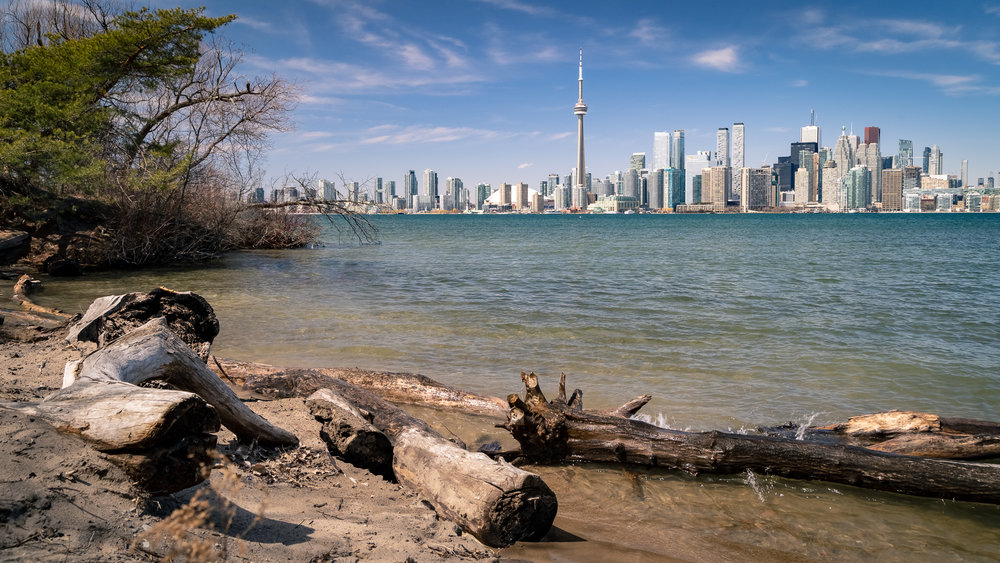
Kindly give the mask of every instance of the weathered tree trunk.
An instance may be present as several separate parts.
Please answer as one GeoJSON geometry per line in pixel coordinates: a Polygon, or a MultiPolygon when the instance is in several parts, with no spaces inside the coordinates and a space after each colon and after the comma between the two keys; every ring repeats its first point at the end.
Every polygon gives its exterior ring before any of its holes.
{"type": "Polygon", "coordinates": [[[29,296],[42,283],[26,274],[20,277],[13,288],[12,300],[18,303],[22,309],[31,312],[49,315],[64,319],[69,319],[70,315],[56,309],[46,307],[35,304],[29,296]]]}
{"type": "Polygon", "coordinates": [[[312,415],[323,424],[320,434],[330,453],[358,467],[366,469],[375,474],[392,478],[392,445],[384,433],[375,428],[365,416],[353,405],[337,393],[325,387],[313,393],[306,401],[312,415]]]}
{"type": "Polygon", "coordinates": [[[386,400],[401,403],[459,410],[467,413],[494,416],[506,416],[507,405],[504,399],[473,394],[449,387],[419,374],[369,371],[358,369],[317,368],[311,369],[285,368],[258,363],[230,360],[213,357],[208,366],[232,384],[241,386],[245,389],[269,398],[305,397],[320,389],[329,387],[332,380],[344,381],[372,392],[386,400]]]}
{"type": "Polygon", "coordinates": [[[109,345],[99,349],[80,361],[67,364],[64,374],[64,392],[76,385],[117,381],[138,385],[153,380],[164,381],[179,389],[196,394],[215,408],[223,424],[243,441],[281,447],[295,447],[299,441],[293,434],[270,424],[243,404],[231,389],[220,380],[169,327],[166,320],[161,317],[152,320],[109,345]]]}
{"type": "Polygon", "coordinates": [[[203,362],[207,360],[211,344],[219,332],[219,323],[214,311],[204,298],[192,292],[177,292],[161,287],[146,293],[133,293],[107,296],[96,299],[90,306],[82,318],[71,326],[67,338],[69,342],[82,341],[96,342],[101,347],[157,317],[165,318],[169,328],[197,354],[203,362]]]}
{"type": "Polygon", "coordinates": [[[1000,504],[1000,465],[947,461],[883,453],[860,447],[812,443],[768,436],[743,435],[719,432],[683,432],[664,429],[625,417],[635,413],[625,409],[620,416],[582,410],[580,400],[571,406],[565,398],[564,378],[560,383],[559,398],[546,402],[534,374],[521,374],[527,390],[523,401],[515,393],[508,397],[510,412],[505,426],[519,442],[525,456],[537,462],[584,461],[629,463],[683,470],[696,474],[700,472],[730,474],[750,470],[786,477],[827,481],[914,495],[1000,504]]]}
{"type": "Polygon", "coordinates": [[[468,452],[431,429],[423,422],[368,391],[336,379],[330,379],[331,387],[350,403],[372,415],[372,424],[387,435],[393,445],[393,472],[399,482],[419,493],[432,504],[440,515],[456,523],[487,546],[504,547],[519,541],[540,539],[550,528],[557,510],[556,497],[539,476],[522,470],[502,461],[492,460],[484,454],[468,452]]]}
{"type": "Polygon", "coordinates": [[[11,403],[0,405],[47,421],[60,431],[78,435],[106,454],[114,462],[123,467],[140,487],[154,494],[172,493],[198,483],[207,477],[213,462],[217,438],[211,433],[219,430],[219,417],[199,396],[187,392],[141,388],[131,384],[109,381],[86,381],[53,393],[37,404],[11,403]]]}

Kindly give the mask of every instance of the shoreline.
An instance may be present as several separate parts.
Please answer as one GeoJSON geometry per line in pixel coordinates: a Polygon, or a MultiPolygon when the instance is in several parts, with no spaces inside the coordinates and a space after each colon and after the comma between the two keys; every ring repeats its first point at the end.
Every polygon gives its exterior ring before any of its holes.
{"type": "MultiPolygon", "coordinates": [[[[483,545],[449,521],[441,519],[415,492],[330,456],[319,434],[320,423],[312,418],[303,398],[243,401],[269,421],[298,435],[300,447],[280,453],[238,446],[234,435],[224,427],[218,434],[220,456],[208,481],[180,492],[140,503],[123,474],[78,438],[57,432],[53,427],[0,407],[0,421],[8,432],[0,444],[0,458],[17,461],[6,465],[0,489],[0,527],[8,538],[0,546],[2,558],[16,560],[49,559],[61,552],[75,560],[145,561],[194,548],[210,558],[259,561],[278,560],[352,561],[363,559],[399,561],[500,560],[500,552],[483,545]],[[195,520],[178,518],[198,505],[206,509],[195,520]],[[68,478],[67,465],[76,467],[68,478]]],[[[64,340],[65,330],[34,325],[30,316],[10,307],[0,307],[4,322],[0,327],[0,402],[37,402],[61,387],[63,365],[96,349],[94,345],[73,346],[64,340]]]]}

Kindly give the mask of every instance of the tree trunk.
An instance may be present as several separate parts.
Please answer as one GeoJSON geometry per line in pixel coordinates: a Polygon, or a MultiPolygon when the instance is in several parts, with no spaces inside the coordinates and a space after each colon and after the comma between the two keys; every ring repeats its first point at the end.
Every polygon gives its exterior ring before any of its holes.
{"type": "Polygon", "coordinates": [[[96,299],[90,306],[82,318],[71,326],[67,338],[71,343],[79,340],[95,342],[102,347],[156,317],[164,317],[170,329],[193,350],[205,362],[208,357],[211,344],[219,331],[219,323],[214,311],[204,298],[192,292],[177,292],[161,287],[146,293],[134,293],[107,296],[96,299]]]}
{"type": "Polygon", "coordinates": [[[63,384],[65,393],[76,385],[92,382],[118,381],[137,385],[154,380],[164,381],[177,388],[196,394],[215,408],[223,424],[243,441],[278,447],[295,447],[299,442],[293,434],[270,424],[243,404],[231,389],[220,380],[169,327],[166,320],[161,317],[152,320],[109,345],[99,349],[80,361],[67,363],[63,384]]]}
{"type": "Polygon", "coordinates": [[[536,462],[585,461],[628,463],[683,470],[696,474],[700,472],[724,474],[740,473],[749,470],[786,477],[827,481],[914,495],[1000,504],[1000,465],[947,461],[883,453],[860,447],[814,443],[770,436],[744,435],[719,432],[685,432],[663,429],[625,417],[635,413],[627,409],[619,415],[584,411],[579,400],[571,403],[565,399],[565,377],[560,383],[559,398],[546,402],[534,374],[521,374],[526,388],[524,401],[515,394],[509,395],[510,412],[505,426],[519,442],[525,455],[536,462]]]}
{"type": "Polygon", "coordinates": [[[306,401],[311,413],[323,425],[320,434],[331,454],[352,464],[384,477],[392,478],[392,445],[384,433],[375,428],[356,407],[331,389],[325,388],[314,392],[306,401]]]}
{"type": "MultiPolygon", "coordinates": [[[[491,547],[506,547],[518,541],[540,539],[550,528],[557,510],[556,496],[538,475],[521,470],[501,460],[496,461],[481,453],[472,453],[445,439],[423,422],[368,391],[332,378],[329,383],[338,394],[355,406],[371,413],[373,425],[387,435],[393,445],[392,470],[399,482],[416,491],[431,503],[440,515],[458,524],[484,544],[491,547]]],[[[316,404],[318,398],[315,394],[311,399],[316,404]]]]}
{"type": "Polygon", "coordinates": [[[494,416],[506,416],[507,404],[502,398],[482,396],[455,389],[418,374],[370,371],[358,369],[319,368],[311,369],[284,368],[258,363],[230,360],[213,357],[208,366],[229,382],[269,398],[306,397],[319,389],[330,387],[329,381],[336,380],[345,381],[361,388],[366,389],[389,401],[448,409],[460,410],[467,413],[494,416]]]}

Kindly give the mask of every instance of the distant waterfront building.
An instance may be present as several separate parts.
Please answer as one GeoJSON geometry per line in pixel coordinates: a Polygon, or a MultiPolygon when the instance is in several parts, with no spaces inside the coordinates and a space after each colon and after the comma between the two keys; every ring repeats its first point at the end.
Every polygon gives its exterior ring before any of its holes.
{"type": "Polygon", "coordinates": [[[880,142],[880,131],[879,127],[873,126],[866,126],[864,132],[864,144],[874,144],[878,145],[880,142]]]}
{"type": "Polygon", "coordinates": [[[657,168],[651,171],[647,177],[648,208],[653,210],[665,208],[664,199],[664,169],[657,168]]]}
{"type": "Polygon", "coordinates": [[[723,166],[728,167],[731,165],[730,158],[730,132],[728,127],[718,128],[717,135],[716,157],[714,162],[715,166],[723,166]]]}
{"type": "Polygon", "coordinates": [[[360,187],[358,182],[353,181],[351,182],[345,183],[345,191],[347,192],[348,200],[352,202],[357,203],[361,201],[360,192],[360,187]]]}
{"type": "Polygon", "coordinates": [[[653,169],[664,169],[670,166],[670,135],[669,131],[664,131],[660,132],[654,132],[653,159],[653,169]]]}
{"type": "Polygon", "coordinates": [[[378,204],[382,204],[386,202],[384,187],[383,178],[377,177],[374,182],[374,203],[378,204]]]}
{"type": "Polygon", "coordinates": [[[438,197],[438,177],[436,172],[431,169],[425,169],[423,176],[423,195],[431,197],[433,199],[438,197]]]}
{"type": "Polygon", "coordinates": [[[716,206],[720,210],[724,210],[726,203],[726,195],[731,189],[731,169],[726,166],[716,166],[708,168],[702,170],[702,199],[701,203],[710,203],[716,206]]]}
{"type": "Polygon", "coordinates": [[[756,168],[743,167],[740,171],[740,182],[741,190],[740,205],[742,213],[751,210],[761,210],[775,207],[775,197],[771,181],[772,173],[770,167],[756,168]]]}
{"type": "Polygon", "coordinates": [[[912,140],[899,139],[899,143],[898,156],[894,166],[901,169],[913,165],[913,147],[912,140]]]}
{"type": "Polygon", "coordinates": [[[418,186],[416,176],[414,170],[410,170],[404,175],[402,187],[403,189],[403,194],[406,200],[406,207],[410,208],[414,207],[413,201],[414,197],[418,195],[418,186]]]}
{"type": "Polygon", "coordinates": [[[637,199],[629,196],[614,195],[600,197],[587,208],[592,211],[598,211],[620,213],[625,211],[638,209],[639,203],[637,199]]]}
{"type": "Polygon", "coordinates": [[[936,211],[941,212],[950,212],[954,204],[954,196],[951,194],[942,193],[935,196],[936,211]]]}
{"type": "Polygon", "coordinates": [[[630,160],[630,168],[638,171],[642,170],[646,168],[646,155],[643,151],[638,153],[632,153],[630,160]]]}
{"type": "Polygon", "coordinates": [[[928,168],[927,173],[931,175],[937,175],[944,174],[943,169],[943,155],[937,144],[933,145],[929,154],[928,168]]]}
{"type": "Polygon", "coordinates": [[[848,171],[855,166],[856,162],[854,148],[850,138],[845,132],[845,128],[842,127],[842,133],[835,145],[833,151],[833,160],[836,164],[837,168],[837,178],[842,178],[846,176],[848,171]]]}
{"type": "Polygon", "coordinates": [[[639,178],[638,169],[630,168],[622,174],[623,182],[622,195],[639,199],[639,178]]]}
{"type": "Polygon", "coordinates": [[[857,166],[850,169],[844,179],[845,205],[845,209],[850,210],[864,210],[869,208],[872,200],[871,195],[871,171],[865,166],[857,166]]]}
{"type": "Polygon", "coordinates": [[[858,146],[857,161],[859,164],[867,167],[871,173],[871,181],[872,203],[880,202],[882,197],[882,186],[881,182],[882,168],[882,161],[879,146],[878,144],[872,144],[864,143],[858,146]]]}
{"type": "Polygon", "coordinates": [[[809,203],[810,199],[811,173],[810,169],[805,166],[800,166],[795,173],[794,196],[794,202],[796,206],[804,207],[809,203]]]}
{"type": "Polygon", "coordinates": [[[929,173],[929,168],[931,157],[931,148],[925,146],[923,150],[923,158],[922,171],[925,175],[929,173]]]}
{"type": "Polygon", "coordinates": [[[692,198],[689,204],[700,204],[702,197],[702,177],[701,173],[693,176],[692,181],[692,198]]]}
{"type": "Polygon", "coordinates": [[[483,209],[485,201],[488,199],[492,192],[490,184],[486,183],[480,183],[476,185],[475,205],[476,209],[483,209]]]}
{"type": "Polygon", "coordinates": [[[687,201],[685,194],[686,184],[685,180],[686,174],[684,170],[671,167],[664,170],[664,208],[675,208],[679,205],[684,205],[687,201]]]}
{"type": "Polygon", "coordinates": [[[696,194],[694,190],[694,178],[701,175],[702,169],[711,167],[711,151],[698,151],[694,154],[688,155],[685,162],[683,168],[686,177],[685,186],[685,203],[699,203],[701,198],[700,191],[696,194]]]}
{"type": "Polygon", "coordinates": [[[971,192],[964,195],[965,209],[970,212],[978,212],[982,211],[982,194],[971,192]]]}
{"type": "Polygon", "coordinates": [[[326,201],[333,201],[338,199],[335,182],[324,179],[319,179],[317,183],[317,198],[326,201]]]}
{"type": "Polygon", "coordinates": [[[512,188],[511,184],[507,183],[500,183],[499,205],[502,207],[507,206],[512,206],[512,188]]]}
{"type": "Polygon", "coordinates": [[[921,167],[917,166],[908,166],[903,168],[903,187],[904,191],[920,189],[921,187],[921,167]]]}
{"type": "Polygon", "coordinates": [[[559,185],[555,190],[553,194],[554,208],[555,210],[559,211],[567,209],[571,207],[571,187],[559,185]]]}
{"type": "Polygon", "coordinates": [[[815,111],[811,110],[810,125],[801,128],[800,137],[800,142],[809,142],[816,143],[819,147],[821,144],[821,134],[820,127],[815,124],[815,111]]]}
{"type": "Polygon", "coordinates": [[[685,135],[684,130],[673,130],[670,155],[670,167],[680,169],[684,169],[685,163],[685,135]]]}
{"type": "Polygon", "coordinates": [[[902,198],[903,194],[903,169],[895,169],[882,170],[882,207],[883,211],[901,211],[903,202],[902,198]]]}
{"type": "Polygon", "coordinates": [[[968,160],[964,158],[961,162],[961,173],[960,180],[962,188],[968,187],[968,160]]]}
{"type": "Polygon", "coordinates": [[[387,180],[384,185],[384,190],[386,194],[386,203],[391,202],[396,196],[396,184],[394,180],[387,180]]]}
{"type": "Polygon", "coordinates": [[[518,210],[527,210],[530,208],[529,191],[528,184],[524,182],[520,182],[514,186],[512,195],[513,199],[512,204],[513,209],[518,210]]]}
{"type": "Polygon", "coordinates": [[[825,162],[822,172],[822,183],[821,202],[828,211],[837,212],[841,211],[844,206],[842,179],[839,173],[837,163],[832,160],[825,162]]]}
{"type": "Polygon", "coordinates": [[[745,166],[745,159],[744,155],[745,147],[745,126],[741,121],[733,124],[732,149],[732,160],[731,165],[733,173],[732,190],[734,200],[740,201],[742,192],[741,183],[742,175],[741,171],[745,166]]]}
{"type": "Polygon", "coordinates": [[[560,176],[556,173],[550,173],[548,176],[548,192],[544,194],[546,197],[551,196],[554,192],[555,188],[560,185],[560,176]]]}
{"type": "Polygon", "coordinates": [[[534,192],[531,197],[530,210],[531,213],[542,213],[544,210],[544,198],[543,194],[539,192],[534,192]]]}

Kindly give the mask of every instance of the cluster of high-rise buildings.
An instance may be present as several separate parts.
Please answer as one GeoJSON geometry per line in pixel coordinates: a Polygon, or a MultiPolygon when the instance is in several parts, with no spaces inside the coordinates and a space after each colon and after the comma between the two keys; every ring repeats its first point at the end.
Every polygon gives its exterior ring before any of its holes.
{"type": "Polygon", "coordinates": [[[745,123],[718,128],[715,149],[686,152],[684,130],[653,132],[653,161],[648,163],[644,151],[631,154],[628,168],[597,179],[586,171],[583,121],[588,109],[583,100],[583,65],[581,49],[579,67],[579,98],[573,109],[578,122],[576,166],[566,175],[549,174],[534,191],[525,183],[501,183],[497,190],[482,182],[469,190],[460,179],[448,177],[441,189],[436,171],[425,169],[420,183],[414,170],[407,171],[397,192],[396,183],[376,177],[369,190],[355,182],[345,182],[343,194],[330,182],[321,179],[315,189],[286,188],[273,191],[272,200],[278,202],[308,198],[349,201],[363,210],[404,212],[464,211],[471,210],[505,212],[716,212],[805,211],[849,212],[864,211],[1000,211],[1000,198],[995,187],[993,174],[970,185],[967,160],[961,162],[961,176],[944,174],[942,150],[936,145],[923,148],[922,165],[915,165],[912,140],[901,139],[884,154],[879,126],[865,126],[863,139],[843,127],[832,148],[823,145],[821,131],[812,113],[809,125],[802,127],[798,141],[791,142],[788,156],[780,156],[775,163],[756,167],[745,166],[745,123]]]}

